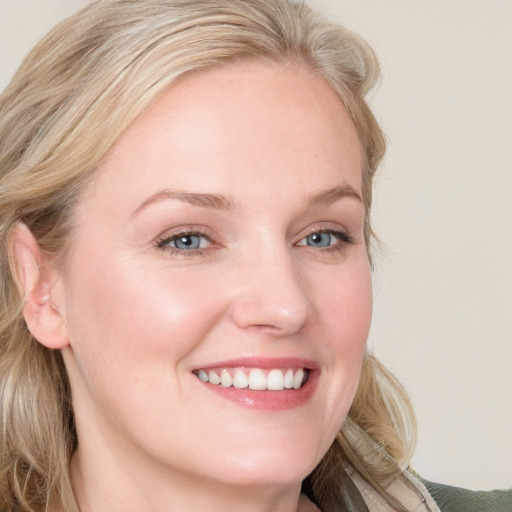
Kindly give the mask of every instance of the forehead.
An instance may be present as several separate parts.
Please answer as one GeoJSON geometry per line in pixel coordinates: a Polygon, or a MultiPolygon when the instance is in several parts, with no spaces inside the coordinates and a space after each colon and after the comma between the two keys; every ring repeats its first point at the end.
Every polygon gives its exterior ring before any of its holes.
{"type": "MultiPolygon", "coordinates": [[[[169,186],[203,192],[220,191],[246,179],[252,180],[256,177],[262,188],[280,186],[280,176],[285,188],[286,178],[291,176],[300,182],[308,175],[316,176],[320,186],[337,186],[343,180],[360,192],[361,186],[360,143],[350,117],[337,95],[324,80],[299,63],[281,63],[256,61],[230,64],[186,74],[179,78],[136,119],[107,154],[100,165],[93,180],[94,188],[103,183],[111,189],[105,193],[133,192],[133,201],[143,192],[149,194],[159,187],[169,186]]],[[[315,182],[304,183],[305,188],[314,188],[315,182]]]]}

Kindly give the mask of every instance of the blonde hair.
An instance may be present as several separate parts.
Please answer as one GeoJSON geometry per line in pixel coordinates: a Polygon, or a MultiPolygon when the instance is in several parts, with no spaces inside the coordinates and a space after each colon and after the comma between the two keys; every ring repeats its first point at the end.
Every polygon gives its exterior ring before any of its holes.
{"type": "MultiPolygon", "coordinates": [[[[358,133],[363,157],[362,184],[366,213],[365,234],[368,248],[372,234],[370,219],[373,176],[385,150],[384,137],[364,98],[380,75],[374,54],[365,42],[343,27],[325,21],[303,3],[288,0],[98,0],[58,26],[33,49],[0,99],[0,362],[0,509],[4,511],[77,511],[68,470],[69,460],[77,444],[68,379],[60,353],[44,348],[29,334],[22,315],[23,300],[16,287],[8,240],[10,229],[19,222],[28,226],[46,253],[56,255],[64,253],[74,207],[84,184],[108,150],[136,117],[176,79],[185,73],[233,61],[252,59],[300,62],[327,81],[348,109],[358,133]]],[[[407,397],[397,382],[370,354],[364,356],[360,385],[345,425],[321,463],[306,481],[323,510],[353,510],[355,496],[347,470],[356,471],[400,511],[402,506],[384,491],[408,464],[415,424],[407,397]]]]}

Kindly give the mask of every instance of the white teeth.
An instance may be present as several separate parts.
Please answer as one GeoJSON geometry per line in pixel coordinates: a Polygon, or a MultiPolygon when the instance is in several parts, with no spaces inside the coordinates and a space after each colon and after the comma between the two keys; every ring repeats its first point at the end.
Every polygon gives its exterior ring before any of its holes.
{"type": "Polygon", "coordinates": [[[299,369],[295,374],[293,380],[293,388],[295,389],[299,389],[303,383],[304,373],[303,369],[299,369]]]}
{"type": "Polygon", "coordinates": [[[262,370],[258,369],[251,369],[249,376],[249,388],[253,390],[263,390],[267,389],[267,380],[262,370]]]}
{"type": "Polygon", "coordinates": [[[282,371],[276,369],[270,371],[267,378],[267,390],[282,390],[284,387],[284,377],[282,371]]]}
{"type": "Polygon", "coordinates": [[[284,389],[300,389],[306,380],[307,373],[303,368],[295,369],[272,369],[268,372],[258,368],[242,368],[232,369],[230,374],[227,368],[220,369],[207,371],[202,369],[194,372],[201,381],[216,385],[220,385],[227,388],[232,387],[240,389],[248,388],[252,390],[261,391],[265,390],[274,391],[280,391],[284,389]]]}
{"type": "Polygon", "coordinates": [[[237,371],[236,369],[233,379],[233,386],[240,389],[249,387],[249,379],[246,374],[242,370],[238,369],[237,371]]]}
{"type": "Polygon", "coordinates": [[[293,386],[293,379],[294,373],[293,375],[293,370],[289,369],[286,373],[284,377],[284,387],[287,389],[291,389],[293,386]]]}
{"type": "Polygon", "coordinates": [[[220,384],[221,380],[219,376],[216,372],[212,371],[210,371],[208,375],[209,377],[209,382],[213,384],[220,384]]]}
{"type": "Polygon", "coordinates": [[[224,369],[221,374],[220,381],[221,386],[226,387],[231,387],[233,383],[233,380],[231,376],[228,371],[224,369]]]}

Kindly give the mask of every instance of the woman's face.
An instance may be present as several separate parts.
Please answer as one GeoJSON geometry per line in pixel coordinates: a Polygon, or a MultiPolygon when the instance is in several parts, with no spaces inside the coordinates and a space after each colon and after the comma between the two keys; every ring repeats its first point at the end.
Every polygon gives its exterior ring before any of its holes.
{"type": "Polygon", "coordinates": [[[60,285],[69,344],[62,350],[71,381],[79,439],[78,458],[95,459],[98,465],[143,474],[151,471],[236,484],[281,484],[301,481],[323,457],[344,420],[356,389],[371,316],[371,279],[363,235],[364,211],[361,199],[361,165],[358,138],[347,112],[329,86],[302,66],[261,63],[240,63],[183,76],[136,120],[106,156],[76,207],[70,252],[60,285]]]}

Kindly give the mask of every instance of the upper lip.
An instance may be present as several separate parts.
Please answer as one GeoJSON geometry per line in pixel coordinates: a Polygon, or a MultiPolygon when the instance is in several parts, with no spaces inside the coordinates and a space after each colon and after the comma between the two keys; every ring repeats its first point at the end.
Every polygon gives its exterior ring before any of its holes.
{"type": "Polygon", "coordinates": [[[266,369],[287,368],[302,368],[310,370],[318,369],[319,365],[315,362],[311,360],[302,358],[292,357],[277,358],[275,357],[270,358],[254,357],[246,357],[241,358],[218,361],[195,367],[194,370],[204,369],[204,370],[216,368],[233,368],[237,367],[256,368],[266,369]]]}

